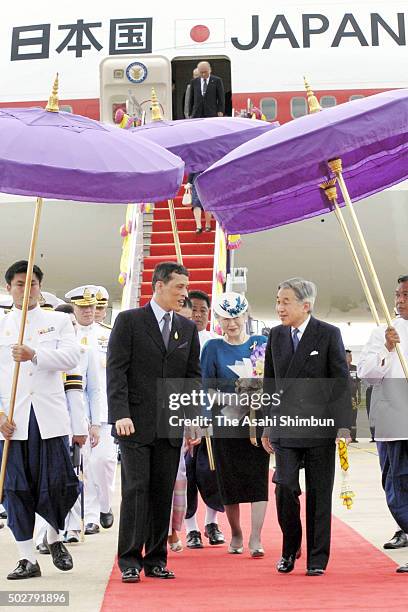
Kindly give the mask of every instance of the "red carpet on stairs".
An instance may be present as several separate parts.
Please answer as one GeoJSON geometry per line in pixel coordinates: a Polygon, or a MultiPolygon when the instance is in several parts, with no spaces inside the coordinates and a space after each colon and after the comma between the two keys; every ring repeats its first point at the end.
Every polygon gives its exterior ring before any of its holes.
{"type": "MultiPolygon", "coordinates": [[[[190,275],[189,290],[200,289],[211,295],[212,286],[215,228],[215,221],[212,222],[212,231],[195,234],[195,223],[191,208],[182,205],[182,197],[180,195],[174,199],[175,210],[183,260],[183,264],[189,269],[190,275]]],[[[150,255],[144,258],[144,270],[142,278],[140,306],[144,305],[150,299],[152,294],[151,282],[154,266],[163,261],[176,261],[176,253],[173,238],[169,211],[167,202],[156,203],[154,208],[150,251],[150,255]]],[[[204,228],[204,214],[202,221],[204,228]]]]}
{"type": "MultiPolygon", "coordinates": [[[[122,584],[120,573],[115,563],[106,591],[101,612],[131,611],[146,612],[177,610],[181,612],[274,611],[316,612],[353,610],[362,612],[391,610],[399,612],[406,611],[408,606],[407,577],[395,572],[396,564],[339,519],[333,518],[332,554],[326,575],[319,577],[305,577],[305,551],[297,563],[295,569],[291,574],[285,575],[276,573],[275,564],[280,557],[281,535],[276,516],[272,489],[262,539],[266,554],[263,559],[251,559],[248,552],[247,543],[250,527],[249,504],[241,505],[245,547],[244,555],[232,555],[227,553],[227,545],[210,547],[205,541],[205,548],[200,550],[184,550],[180,553],[169,553],[168,567],[176,573],[176,580],[169,581],[142,577],[139,584],[122,584]]],[[[220,523],[228,543],[229,531],[225,515],[220,514],[220,523]]],[[[201,532],[204,514],[201,507],[201,532]]]]}

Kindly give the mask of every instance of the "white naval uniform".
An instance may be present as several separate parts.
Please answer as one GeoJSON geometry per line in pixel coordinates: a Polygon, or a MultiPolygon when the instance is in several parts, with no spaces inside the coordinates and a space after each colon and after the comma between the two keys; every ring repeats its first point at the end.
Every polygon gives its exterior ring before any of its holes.
{"type": "MultiPolygon", "coordinates": [[[[396,351],[389,352],[385,346],[385,334],[386,326],[382,325],[374,330],[360,357],[357,369],[357,374],[360,379],[364,379],[373,386],[370,408],[370,425],[375,427],[375,440],[382,442],[408,439],[408,386],[396,351]]],[[[399,334],[401,342],[400,346],[406,360],[408,361],[408,321],[398,317],[391,323],[399,334]]]]}
{"type": "MultiPolygon", "coordinates": [[[[24,339],[24,343],[37,352],[37,365],[30,361],[21,363],[14,415],[16,425],[13,440],[26,440],[28,436],[28,429],[31,404],[34,411],[42,440],[71,434],[71,428],[64,388],[62,372],[66,372],[76,367],[79,362],[79,348],[76,343],[74,330],[69,315],[43,310],[38,306],[28,312],[24,339]]],[[[0,318],[0,409],[8,414],[14,366],[14,362],[11,356],[12,345],[17,344],[22,311],[14,307],[8,315],[0,318]]]]}
{"type": "Polygon", "coordinates": [[[95,448],[91,449],[89,461],[87,467],[87,479],[85,489],[85,524],[93,523],[100,524],[100,512],[107,513],[111,509],[114,490],[117,459],[116,447],[111,432],[111,427],[108,423],[108,410],[106,388],[106,362],[108,341],[111,330],[107,327],[98,323],[94,323],[88,326],[77,325],[77,338],[83,346],[86,337],[86,345],[93,347],[96,351],[98,370],[100,382],[100,404],[101,408],[100,419],[101,424],[100,431],[100,439],[98,444],[95,448]]]}
{"type": "MultiPolygon", "coordinates": [[[[80,345],[80,364],[79,368],[82,376],[83,384],[83,396],[84,410],[87,426],[87,435],[89,425],[100,425],[100,414],[101,410],[100,403],[101,392],[96,349],[89,345],[80,345]]],[[[89,501],[88,488],[92,491],[95,487],[90,471],[91,469],[90,464],[91,456],[95,449],[91,449],[89,435],[85,444],[82,448],[84,484],[85,508],[89,507],[89,501]]],[[[76,503],[68,514],[65,525],[65,531],[80,531],[81,527],[81,501],[79,497],[76,503]]],[[[93,519],[84,523],[91,522],[95,522],[93,519]]],[[[92,495],[91,497],[91,509],[92,507],[92,495]]]]}

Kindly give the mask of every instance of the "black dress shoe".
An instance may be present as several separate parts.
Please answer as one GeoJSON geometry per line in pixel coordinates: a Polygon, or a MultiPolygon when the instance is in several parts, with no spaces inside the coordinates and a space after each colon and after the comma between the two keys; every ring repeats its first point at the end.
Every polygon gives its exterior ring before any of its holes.
{"type": "Polygon", "coordinates": [[[201,534],[199,531],[193,530],[187,534],[186,538],[186,542],[187,548],[194,549],[199,549],[204,547],[202,541],[201,534]]]}
{"type": "Polygon", "coordinates": [[[316,568],[310,568],[312,569],[307,569],[306,574],[308,576],[319,576],[324,575],[325,571],[324,569],[316,568]]]}
{"type": "Polygon", "coordinates": [[[138,569],[134,568],[128,568],[122,572],[122,582],[127,583],[133,583],[140,582],[140,574],[138,569]]]}
{"type": "Polygon", "coordinates": [[[295,565],[295,555],[290,555],[286,558],[282,556],[276,566],[278,572],[283,573],[289,573],[294,569],[295,565]]]}
{"type": "Polygon", "coordinates": [[[209,545],[219,545],[225,543],[225,539],[222,532],[221,532],[216,523],[210,523],[205,526],[204,534],[209,540],[209,545]]]}
{"type": "Polygon", "coordinates": [[[302,554],[302,550],[301,546],[300,546],[297,551],[295,556],[296,558],[296,560],[300,558],[301,558],[302,554]]]}
{"type": "Polygon", "coordinates": [[[8,573],[7,580],[18,580],[32,578],[41,576],[41,571],[38,562],[34,564],[26,559],[21,559],[23,560],[19,560],[18,564],[15,570],[9,574],[8,573]]]}
{"type": "Polygon", "coordinates": [[[114,520],[114,516],[111,509],[110,509],[108,513],[100,513],[100,522],[101,526],[105,529],[109,529],[113,524],[114,520]]]}
{"type": "Polygon", "coordinates": [[[391,540],[385,543],[383,546],[384,549],[396,549],[406,547],[408,546],[408,538],[406,534],[401,530],[397,530],[391,540]]]}
{"type": "Polygon", "coordinates": [[[47,546],[51,555],[54,564],[59,570],[64,571],[70,571],[73,567],[73,562],[72,557],[65,546],[60,540],[56,542],[51,544],[47,543],[47,546]]]}
{"type": "Polygon", "coordinates": [[[49,555],[50,553],[50,552],[46,544],[42,543],[40,543],[40,544],[36,546],[36,550],[40,553],[39,554],[49,555]]]}
{"type": "Polygon", "coordinates": [[[163,568],[159,566],[157,566],[147,570],[145,568],[145,575],[149,577],[159,578],[164,579],[173,579],[175,578],[175,574],[171,571],[166,568],[163,568]]]}
{"type": "Polygon", "coordinates": [[[85,527],[85,532],[84,530],[85,535],[89,535],[98,534],[100,531],[99,525],[98,525],[94,523],[88,523],[85,527]]]}
{"type": "Polygon", "coordinates": [[[47,543],[47,533],[45,532],[44,534],[42,543],[36,546],[36,550],[41,554],[48,555],[50,554],[47,543]]]}

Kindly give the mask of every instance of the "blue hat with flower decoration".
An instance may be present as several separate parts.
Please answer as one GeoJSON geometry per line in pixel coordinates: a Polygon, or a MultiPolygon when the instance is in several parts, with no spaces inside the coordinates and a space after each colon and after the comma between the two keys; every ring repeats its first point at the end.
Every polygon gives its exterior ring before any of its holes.
{"type": "Polygon", "coordinates": [[[227,292],[220,295],[216,300],[214,307],[214,312],[219,316],[225,318],[235,318],[245,313],[248,309],[248,302],[244,295],[234,292],[227,292]]]}

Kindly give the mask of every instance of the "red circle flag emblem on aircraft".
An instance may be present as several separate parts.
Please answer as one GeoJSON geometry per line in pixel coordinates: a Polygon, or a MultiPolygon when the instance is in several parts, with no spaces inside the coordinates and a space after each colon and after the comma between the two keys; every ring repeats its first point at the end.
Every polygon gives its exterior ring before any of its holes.
{"type": "Polygon", "coordinates": [[[191,28],[190,35],[191,39],[195,42],[197,43],[201,43],[207,41],[210,36],[210,32],[209,28],[205,25],[195,25],[195,26],[191,28]]]}
{"type": "Polygon", "coordinates": [[[225,29],[225,18],[209,18],[204,19],[198,18],[201,20],[195,19],[175,19],[175,44],[176,48],[185,49],[197,47],[225,47],[226,36],[225,29]]]}

